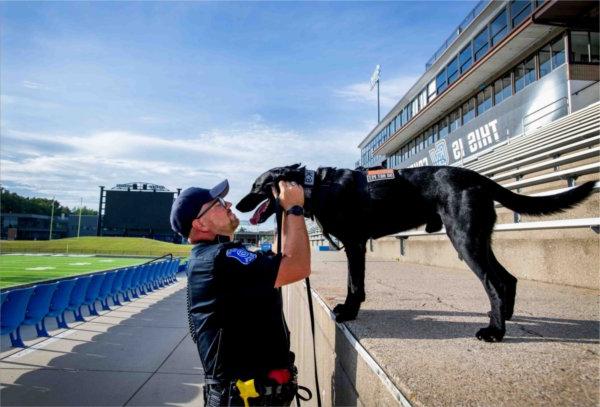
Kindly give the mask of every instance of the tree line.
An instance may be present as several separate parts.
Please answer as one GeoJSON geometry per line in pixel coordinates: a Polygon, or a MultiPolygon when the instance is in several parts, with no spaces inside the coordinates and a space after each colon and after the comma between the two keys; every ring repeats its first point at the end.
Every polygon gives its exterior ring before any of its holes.
{"type": "MultiPolygon", "coordinates": [[[[54,204],[54,215],[59,216],[64,213],[66,217],[71,214],[79,215],[79,208],[71,208],[64,206],[58,201],[50,199],[33,197],[33,198],[24,197],[18,194],[2,188],[0,196],[0,212],[5,213],[20,213],[27,214],[46,215],[50,216],[52,212],[52,207],[54,204]]],[[[81,211],[81,215],[98,215],[97,211],[84,206],[81,211]]]]}

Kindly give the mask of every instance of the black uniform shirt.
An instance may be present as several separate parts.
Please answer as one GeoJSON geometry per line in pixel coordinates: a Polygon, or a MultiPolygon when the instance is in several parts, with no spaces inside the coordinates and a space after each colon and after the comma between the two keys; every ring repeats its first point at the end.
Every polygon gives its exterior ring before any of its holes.
{"type": "Polygon", "coordinates": [[[197,340],[198,349],[207,377],[222,381],[263,377],[271,370],[289,366],[289,334],[283,314],[281,293],[274,286],[280,262],[280,256],[259,252],[251,252],[239,243],[200,242],[193,248],[190,258],[188,288],[188,296],[192,334],[197,340]]]}

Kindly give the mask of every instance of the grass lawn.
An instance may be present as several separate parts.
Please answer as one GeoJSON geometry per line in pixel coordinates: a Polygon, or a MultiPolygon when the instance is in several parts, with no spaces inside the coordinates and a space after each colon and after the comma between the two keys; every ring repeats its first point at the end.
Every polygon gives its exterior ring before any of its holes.
{"type": "Polygon", "coordinates": [[[0,256],[0,288],[76,275],[89,272],[105,270],[143,263],[149,260],[142,258],[115,258],[84,256],[42,255],[16,255],[6,254],[0,256]]]}
{"type": "Polygon", "coordinates": [[[0,241],[0,253],[4,254],[9,253],[50,253],[73,254],[99,254],[122,255],[132,255],[156,257],[170,253],[178,257],[187,257],[191,249],[192,245],[185,245],[163,242],[150,239],[140,238],[114,237],[83,237],[77,238],[56,239],[49,241],[0,241]]]}

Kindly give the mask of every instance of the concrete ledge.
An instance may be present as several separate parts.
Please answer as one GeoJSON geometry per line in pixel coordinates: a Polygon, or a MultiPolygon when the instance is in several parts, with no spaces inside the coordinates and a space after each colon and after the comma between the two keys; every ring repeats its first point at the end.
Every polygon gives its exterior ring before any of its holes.
{"type": "MultiPolygon", "coordinates": [[[[330,309],[345,298],[346,260],[343,252],[313,252],[311,283],[315,292],[316,340],[319,378],[324,405],[346,406],[351,405],[380,406],[398,405],[429,406],[514,406],[518,405],[597,406],[600,402],[598,365],[600,361],[600,314],[599,291],[521,280],[519,284],[514,319],[507,323],[505,342],[492,344],[479,341],[473,336],[479,328],[487,325],[489,302],[481,284],[473,273],[446,268],[430,267],[372,258],[367,263],[366,280],[367,298],[357,320],[337,325],[331,318],[330,309]]],[[[292,348],[296,352],[300,383],[314,390],[312,342],[305,286],[300,283],[284,289],[285,310],[292,335],[292,348]]],[[[314,398],[308,405],[317,405],[314,398]]]]}
{"type": "MultiPolygon", "coordinates": [[[[399,404],[407,407],[411,405],[408,400],[396,386],[377,362],[353,335],[345,325],[335,323],[333,315],[324,301],[315,290],[312,290],[315,320],[318,373],[322,402],[324,406],[332,405],[341,406],[368,405],[379,405],[386,406],[399,404]]],[[[292,333],[292,349],[296,355],[299,372],[299,383],[311,389],[314,394],[316,390],[314,376],[313,349],[306,286],[303,282],[284,288],[284,297],[286,317],[292,333]]],[[[316,393],[308,405],[316,405],[316,393]]]]}

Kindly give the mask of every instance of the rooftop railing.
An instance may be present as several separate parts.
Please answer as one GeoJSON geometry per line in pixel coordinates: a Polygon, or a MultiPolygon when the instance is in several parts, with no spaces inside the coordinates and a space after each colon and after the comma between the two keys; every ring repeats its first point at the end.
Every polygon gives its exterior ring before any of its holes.
{"type": "Polygon", "coordinates": [[[446,40],[442,45],[434,54],[426,64],[426,71],[428,71],[431,67],[470,24],[485,8],[490,1],[491,0],[480,0],[476,5],[469,13],[465,18],[460,24],[446,40]]]}

